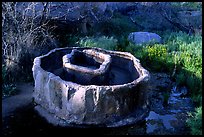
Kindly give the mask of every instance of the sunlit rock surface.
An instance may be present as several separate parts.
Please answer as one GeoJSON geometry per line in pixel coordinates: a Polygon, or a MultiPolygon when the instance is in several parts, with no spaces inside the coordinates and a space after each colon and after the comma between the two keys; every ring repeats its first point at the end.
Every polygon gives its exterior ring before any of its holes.
{"type": "Polygon", "coordinates": [[[134,43],[135,44],[144,44],[153,43],[151,44],[157,43],[161,43],[161,38],[158,34],[149,32],[133,32],[128,35],[128,40],[134,43]]]}

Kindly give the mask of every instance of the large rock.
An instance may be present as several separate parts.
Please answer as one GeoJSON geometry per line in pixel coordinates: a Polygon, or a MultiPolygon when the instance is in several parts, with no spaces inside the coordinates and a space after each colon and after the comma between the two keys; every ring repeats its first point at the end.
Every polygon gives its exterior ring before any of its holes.
{"type": "MultiPolygon", "coordinates": [[[[33,68],[33,75],[35,82],[35,87],[33,97],[34,97],[34,101],[37,105],[36,110],[50,122],[56,125],[68,126],[72,123],[77,124],[90,124],[111,126],[109,125],[117,126],[122,125],[127,122],[129,124],[144,119],[148,112],[148,107],[147,92],[146,88],[149,77],[148,71],[143,68],[135,57],[129,53],[120,52],[103,50],[98,48],[60,48],[50,51],[48,54],[35,58],[33,68]],[[92,81],[80,81],[80,76],[76,79],[69,71],[70,67],[63,68],[63,60],[67,57],[64,55],[70,55],[75,50],[87,53],[82,56],[92,56],[95,60],[99,60],[100,66],[99,68],[93,68],[88,75],[84,75],[86,79],[94,76],[94,74],[98,75],[99,72],[94,73],[96,69],[102,69],[102,77],[105,71],[108,77],[100,80],[106,81],[102,84],[96,80],[91,82],[95,84],[89,83],[92,81]],[[113,123],[122,120],[133,112],[135,113],[135,117],[118,124],[113,123]]],[[[90,60],[78,64],[75,61],[75,76],[83,72],[80,65],[89,62],[90,60]],[[77,64],[80,68],[77,69],[77,64]]]]}
{"type": "Polygon", "coordinates": [[[161,38],[158,34],[149,32],[133,32],[129,34],[128,39],[130,41],[134,43],[135,44],[142,44],[153,43],[151,44],[156,43],[161,43],[161,38]]]}

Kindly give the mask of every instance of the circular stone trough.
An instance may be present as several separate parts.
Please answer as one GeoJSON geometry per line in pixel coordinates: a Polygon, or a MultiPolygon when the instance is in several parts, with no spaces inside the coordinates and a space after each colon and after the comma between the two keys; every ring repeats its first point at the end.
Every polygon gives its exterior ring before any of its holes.
{"type": "Polygon", "coordinates": [[[67,48],[59,48],[52,50],[45,55],[35,58],[32,70],[35,82],[35,86],[33,95],[36,106],[35,108],[39,114],[47,119],[51,123],[55,125],[65,126],[80,125],[89,125],[113,127],[131,124],[142,120],[147,116],[149,111],[148,109],[147,88],[149,77],[149,72],[142,67],[138,59],[137,59],[131,54],[126,52],[110,51],[97,48],[91,48],[69,47],[67,48]]]}

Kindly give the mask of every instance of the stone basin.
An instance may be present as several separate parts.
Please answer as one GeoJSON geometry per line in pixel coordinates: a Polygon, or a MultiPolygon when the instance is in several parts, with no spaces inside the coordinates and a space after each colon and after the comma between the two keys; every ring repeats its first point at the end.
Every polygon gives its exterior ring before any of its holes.
{"type": "Polygon", "coordinates": [[[65,126],[76,125],[84,125],[105,126],[114,127],[134,123],[143,120],[148,114],[148,99],[147,95],[148,89],[149,72],[141,66],[140,62],[132,54],[125,52],[111,51],[97,48],[66,47],[68,48],[57,48],[52,50],[47,54],[35,58],[32,70],[35,82],[35,86],[33,95],[36,106],[35,108],[37,112],[51,123],[55,125],[65,126]]]}
{"type": "Polygon", "coordinates": [[[72,75],[73,79],[78,82],[82,84],[105,84],[106,80],[108,80],[108,72],[111,61],[111,57],[110,55],[101,53],[94,50],[85,50],[81,51],[77,50],[72,50],[72,52],[63,56],[63,66],[69,75],[72,75]],[[100,68],[99,66],[100,64],[100,68]]]}

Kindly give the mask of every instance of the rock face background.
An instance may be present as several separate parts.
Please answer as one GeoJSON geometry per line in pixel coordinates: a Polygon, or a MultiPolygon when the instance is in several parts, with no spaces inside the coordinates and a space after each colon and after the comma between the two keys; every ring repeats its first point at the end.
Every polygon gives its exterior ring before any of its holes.
{"type": "MultiPolygon", "coordinates": [[[[35,82],[34,100],[37,104],[36,110],[50,122],[57,125],[67,126],[71,123],[80,124],[100,124],[110,125],[115,122],[119,121],[130,114],[134,112],[137,116],[128,123],[139,121],[144,118],[148,111],[147,91],[145,86],[149,78],[149,74],[131,54],[122,52],[108,51],[100,49],[94,48],[97,51],[111,55],[113,62],[109,71],[113,81],[112,85],[106,85],[102,86],[94,85],[81,85],[76,83],[71,80],[67,81],[59,77],[67,73],[63,72],[57,76],[51,72],[62,67],[62,59],[61,61],[63,55],[71,52],[72,48],[66,48],[64,49],[55,49],[43,56],[35,58],[33,68],[33,74],[35,82]],[[121,67],[127,71],[125,74],[113,69],[117,63],[125,63],[121,67]],[[131,73],[132,77],[132,81],[127,81],[123,75],[126,75],[126,73],[131,73]],[[52,57],[52,65],[47,66],[48,60],[52,57]],[[119,75],[121,79],[118,80],[115,75],[119,75]],[[52,117],[50,121],[50,115],[54,116],[55,122],[52,117]],[[111,69],[118,72],[117,73],[112,73],[111,69]],[[122,78],[124,83],[120,83],[122,78]]],[[[81,50],[86,48],[75,48],[81,50]]],[[[120,123],[115,126],[123,124],[124,123],[120,123]]]]}
{"type": "MultiPolygon", "coordinates": [[[[46,7],[46,18],[51,19],[55,19],[63,21],[69,21],[84,20],[81,22],[96,22],[100,20],[104,20],[107,17],[111,17],[114,12],[119,12],[130,17],[133,21],[143,29],[148,30],[158,30],[175,29],[176,25],[180,24],[186,27],[190,27],[191,25],[195,28],[199,28],[202,23],[202,15],[201,11],[191,10],[173,7],[167,2],[51,2],[45,3],[41,2],[37,2],[32,5],[35,11],[33,12],[32,6],[26,13],[27,16],[34,16],[34,13],[40,17],[43,13],[46,7]]],[[[22,12],[29,4],[29,3],[18,2],[16,6],[18,11],[22,12]]]]}
{"type": "Polygon", "coordinates": [[[190,29],[201,29],[200,27],[202,23],[202,11],[200,11],[196,9],[180,7],[173,6],[172,7],[173,3],[163,2],[136,2],[132,8],[126,8],[131,10],[125,12],[125,15],[128,15],[134,23],[140,27],[140,30],[149,31],[153,31],[158,30],[162,31],[169,30],[179,30],[187,32],[187,34],[190,29]]]}

